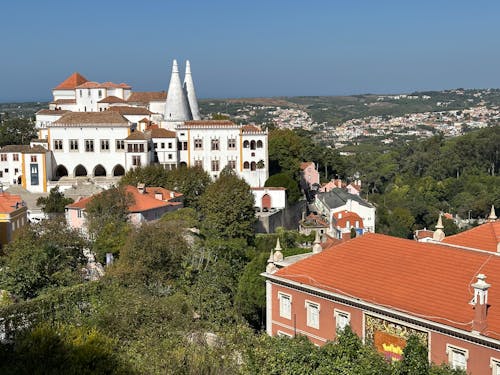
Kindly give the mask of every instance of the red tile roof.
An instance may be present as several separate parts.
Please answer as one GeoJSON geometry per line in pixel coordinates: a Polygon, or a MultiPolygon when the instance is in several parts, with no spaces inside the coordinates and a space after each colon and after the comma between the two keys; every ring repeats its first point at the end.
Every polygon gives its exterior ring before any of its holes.
{"type": "Polygon", "coordinates": [[[313,165],[315,164],[312,162],[301,162],[300,165],[300,169],[303,170],[307,168],[308,166],[313,165]]]}
{"type": "Polygon", "coordinates": [[[238,125],[229,120],[192,120],[188,121],[185,121],[184,124],[187,127],[216,127],[214,128],[221,127],[237,127],[238,125]]]}
{"type": "Polygon", "coordinates": [[[497,252],[500,241],[500,221],[496,221],[494,222],[489,222],[466,231],[444,238],[442,242],[450,244],[462,246],[494,252],[497,252]]]}
{"type": "Polygon", "coordinates": [[[59,115],[61,116],[69,111],[66,110],[54,110],[46,109],[42,109],[35,113],[38,115],[59,115]]]}
{"type": "MultiPolygon", "coordinates": [[[[146,211],[170,205],[178,205],[178,202],[169,202],[170,198],[170,192],[172,191],[159,187],[146,187],[146,193],[142,194],[136,187],[128,185],[125,188],[126,193],[130,193],[133,198],[134,203],[129,206],[128,210],[130,213],[146,211]],[[161,193],[166,200],[160,200],[155,198],[155,193],[161,193]]],[[[91,196],[80,200],[65,207],[71,209],[85,209],[87,205],[95,196],[91,196]]],[[[174,192],[174,199],[183,195],[180,193],[174,192]]]]}
{"type": "Polygon", "coordinates": [[[52,102],[54,104],[76,104],[76,99],[58,99],[52,102]]]}
{"type": "Polygon", "coordinates": [[[148,103],[152,101],[162,101],[166,100],[167,96],[167,94],[164,90],[160,92],[133,92],[127,100],[128,102],[135,103],[148,103]]]}
{"type": "Polygon", "coordinates": [[[98,103],[125,103],[125,100],[122,99],[118,97],[114,96],[107,96],[107,97],[99,101],[98,103]]]}
{"type": "Polygon", "coordinates": [[[129,89],[132,87],[124,83],[117,84],[112,82],[105,82],[101,83],[93,81],[87,81],[77,86],[76,88],[120,88],[129,89]]]}
{"type": "Polygon", "coordinates": [[[174,131],[170,131],[166,129],[162,128],[152,128],[151,131],[151,137],[154,138],[176,138],[176,134],[174,131]]]}
{"type": "Polygon", "coordinates": [[[5,213],[9,214],[19,209],[19,208],[24,206],[22,199],[20,195],[11,194],[6,192],[1,192],[0,195],[0,213],[5,214],[5,213]]]}
{"type": "Polygon", "coordinates": [[[80,74],[76,72],[64,80],[64,81],[54,88],[54,90],[72,90],[88,81],[87,79],[80,74]]]}
{"type": "Polygon", "coordinates": [[[335,246],[280,270],[273,275],[324,290],[388,308],[449,326],[470,331],[474,310],[469,303],[474,295],[470,285],[476,281],[476,275],[481,272],[487,276],[487,282],[492,285],[489,290],[488,329],[483,334],[496,339],[500,339],[500,256],[483,252],[462,249],[439,244],[424,243],[377,234],[369,233],[335,246]]]}
{"type": "Polygon", "coordinates": [[[335,226],[340,226],[341,228],[345,228],[347,224],[347,221],[349,221],[350,227],[355,226],[357,220],[358,222],[358,228],[364,228],[362,219],[357,213],[345,210],[343,211],[334,213],[333,216],[334,216],[334,220],[335,226]]]}
{"type": "Polygon", "coordinates": [[[242,132],[245,133],[251,133],[262,132],[262,131],[258,126],[252,125],[245,125],[243,126],[242,127],[242,132]]]}
{"type": "Polygon", "coordinates": [[[120,114],[116,112],[110,111],[105,111],[101,112],[71,112],[65,113],[62,117],[57,120],[53,122],[51,126],[60,126],[64,127],[69,126],[73,126],[90,125],[95,126],[100,125],[109,126],[110,124],[122,126],[129,126],[129,121],[120,114]]]}
{"type": "Polygon", "coordinates": [[[117,112],[123,115],[150,115],[153,113],[146,108],[141,107],[123,106],[111,106],[113,107],[109,107],[107,111],[112,111],[117,112]]]}

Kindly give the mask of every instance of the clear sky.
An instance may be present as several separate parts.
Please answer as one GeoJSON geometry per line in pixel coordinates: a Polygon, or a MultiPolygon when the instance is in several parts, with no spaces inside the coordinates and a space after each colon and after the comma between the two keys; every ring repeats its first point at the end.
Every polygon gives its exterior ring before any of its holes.
{"type": "Polygon", "coordinates": [[[185,59],[190,59],[197,92],[199,98],[316,95],[336,95],[366,93],[391,93],[464,87],[469,88],[500,88],[500,1],[466,0],[359,0],[251,0],[246,1],[232,0],[63,0],[11,0],[0,3],[0,102],[51,99],[51,89],[75,71],[94,81],[127,82],[137,91],[164,90],[168,88],[172,59],[177,58],[183,72],[185,59]]]}

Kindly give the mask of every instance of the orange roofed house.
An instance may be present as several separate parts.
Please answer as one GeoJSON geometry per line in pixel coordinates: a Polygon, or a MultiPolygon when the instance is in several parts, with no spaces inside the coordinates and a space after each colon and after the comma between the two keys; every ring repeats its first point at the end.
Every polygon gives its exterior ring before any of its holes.
{"type": "Polygon", "coordinates": [[[305,335],[314,343],[320,345],[336,338],[337,331],[348,325],[366,342],[372,344],[390,360],[399,359],[409,336],[414,333],[429,348],[429,360],[438,364],[447,363],[454,368],[461,368],[472,374],[500,374],[500,221],[492,221],[457,235],[428,242],[420,242],[371,233],[331,247],[295,262],[276,261],[276,256],[271,256],[265,274],[266,280],[267,330],[269,335],[305,335]]]}
{"type": "MultiPolygon", "coordinates": [[[[164,214],[178,209],[183,207],[183,194],[158,187],[145,187],[144,184],[139,184],[138,187],[127,185],[124,191],[132,196],[132,204],[128,207],[129,215],[129,221],[135,225],[140,225],[141,223],[159,219],[164,214]]],[[[88,203],[92,200],[94,196],[85,198],[66,206],[66,217],[68,225],[72,228],[77,229],[84,230],[85,226],[85,210],[88,203]]]]}
{"type": "Polygon", "coordinates": [[[13,238],[14,233],[27,223],[27,208],[24,202],[22,201],[21,196],[8,193],[0,189],[0,248],[10,242],[13,238]]]}

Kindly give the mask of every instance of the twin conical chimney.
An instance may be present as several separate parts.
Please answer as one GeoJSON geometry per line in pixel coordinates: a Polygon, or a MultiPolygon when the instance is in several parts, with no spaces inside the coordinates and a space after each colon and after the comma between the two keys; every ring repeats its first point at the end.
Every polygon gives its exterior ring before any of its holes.
{"type": "Polygon", "coordinates": [[[184,83],[182,84],[181,82],[178,65],[176,60],[173,60],[172,72],[165,106],[165,120],[169,122],[177,122],[181,123],[190,120],[199,120],[200,118],[199,110],[193,81],[191,73],[190,62],[186,61],[186,69],[184,83]]]}
{"type": "Polygon", "coordinates": [[[165,120],[171,122],[183,122],[191,119],[189,110],[186,98],[183,90],[178,68],[177,61],[173,60],[172,72],[169,86],[167,94],[166,104],[165,111],[165,120]]]}
{"type": "Polygon", "coordinates": [[[187,99],[188,104],[192,120],[200,120],[200,116],[199,111],[198,104],[195,91],[194,84],[191,73],[190,63],[188,59],[186,62],[186,66],[184,82],[184,92],[187,99]]]}

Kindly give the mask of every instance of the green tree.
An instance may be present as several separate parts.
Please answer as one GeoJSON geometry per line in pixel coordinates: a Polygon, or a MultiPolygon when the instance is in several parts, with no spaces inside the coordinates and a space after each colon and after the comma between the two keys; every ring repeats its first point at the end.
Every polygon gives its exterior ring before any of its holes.
{"type": "Polygon", "coordinates": [[[422,344],[417,336],[410,336],[403,351],[403,357],[401,361],[397,363],[396,370],[397,375],[429,375],[430,366],[428,358],[428,351],[426,346],[422,344]]]}
{"type": "Polygon", "coordinates": [[[202,219],[201,223],[203,232],[209,237],[219,237],[223,239],[238,238],[244,238],[248,240],[254,237],[255,214],[254,209],[254,198],[249,185],[242,179],[237,176],[233,174],[222,175],[212,184],[207,188],[200,200],[200,204],[202,219]]]}
{"type": "Polygon", "coordinates": [[[291,204],[295,203],[300,199],[301,195],[298,184],[298,181],[293,179],[289,174],[285,173],[279,173],[269,177],[264,186],[269,187],[285,187],[287,190],[287,201],[291,204]]]}
{"type": "Polygon", "coordinates": [[[140,167],[129,170],[120,180],[120,185],[127,185],[136,186],[140,183],[143,183],[147,186],[164,187],[166,183],[169,171],[168,171],[160,165],[147,165],[149,166],[140,167]]]}
{"type": "Polygon", "coordinates": [[[133,196],[127,192],[124,186],[120,186],[118,187],[113,187],[94,196],[87,204],[85,211],[86,224],[89,231],[96,239],[108,223],[115,223],[117,227],[119,227],[127,222],[129,210],[128,209],[134,202],[133,196]]]}
{"type": "Polygon", "coordinates": [[[282,172],[286,173],[294,177],[298,177],[299,166],[302,159],[303,144],[301,137],[291,130],[287,129],[277,129],[279,130],[274,130],[269,133],[268,144],[269,170],[270,174],[276,174],[282,172]]]}
{"type": "Polygon", "coordinates": [[[183,232],[173,223],[159,221],[155,223],[145,224],[131,232],[126,243],[120,253],[120,257],[115,266],[110,272],[113,276],[118,278],[123,285],[128,285],[144,287],[151,293],[160,295],[170,293],[176,279],[182,272],[181,263],[189,248],[183,236],[183,232]]]}
{"type": "Polygon", "coordinates": [[[83,249],[87,247],[87,242],[78,231],[68,228],[64,220],[60,219],[44,220],[36,225],[24,227],[18,236],[5,249],[6,254],[2,259],[3,271],[0,275],[0,286],[18,296],[25,299],[34,297],[49,289],[74,284],[82,281],[80,270],[85,261],[83,249]]]}
{"type": "Polygon", "coordinates": [[[28,145],[32,139],[36,138],[37,135],[34,122],[30,121],[29,119],[17,118],[8,118],[0,123],[0,146],[11,145],[28,145]]]}
{"type": "Polygon", "coordinates": [[[181,167],[174,170],[169,171],[164,187],[168,189],[180,192],[184,195],[184,202],[185,206],[200,209],[200,198],[211,183],[210,175],[200,167],[181,167]]]}
{"type": "Polygon", "coordinates": [[[60,192],[58,185],[50,190],[50,194],[46,197],[39,197],[36,202],[38,206],[41,206],[44,213],[65,213],[65,207],[69,204],[73,203],[73,199],[64,197],[64,193],[60,192]]]}

